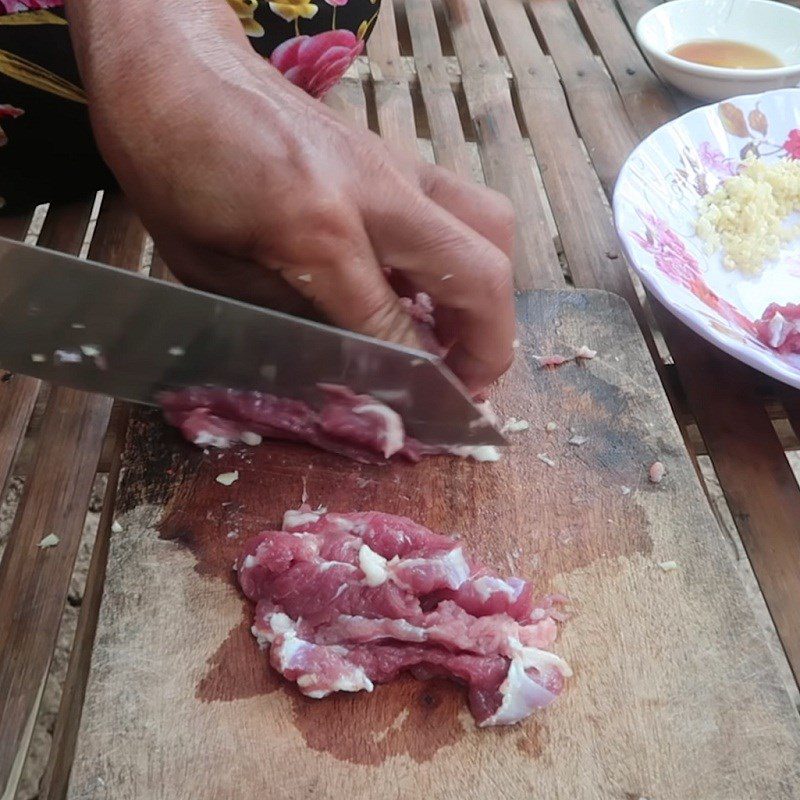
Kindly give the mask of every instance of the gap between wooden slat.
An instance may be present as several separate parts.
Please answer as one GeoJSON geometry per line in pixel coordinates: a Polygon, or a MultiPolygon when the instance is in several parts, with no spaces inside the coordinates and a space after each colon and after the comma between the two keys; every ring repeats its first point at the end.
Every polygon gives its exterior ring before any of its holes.
{"type": "Polygon", "coordinates": [[[448,25],[462,72],[462,81],[470,113],[476,129],[486,183],[509,197],[517,212],[517,253],[515,261],[515,278],[518,289],[563,287],[565,283],[529,158],[524,147],[505,73],[505,68],[495,49],[479,0],[460,0],[447,4],[448,25]]]}
{"type": "Polygon", "coordinates": [[[571,112],[604,189],[608,195],[612,193],[617,174],[628,154],[638,143],[638,138],[615,87],[583,38],[580,28],[566,0],[536,0],[527,4],[548,45],[571,108],[571,112]]]}
{"type": "Polygon", "coordinates": [[[466,179],[472,179],[472,164],[461,123],[458,107],[452,89],[445,61],[441,51],[433,8],[428,0],[406,0],[405,6],[407,19],[414,50],[414,57],[436,162],[466,179]]]}
{"type": "MultiPolygon", "coordinates": [[[[0,663],[0,716],[4,724],[0,740],[0,790],[13,794],[13,769],[19,754],[27,749],[25,734],[30,716],[36,712],[38,692],[48,671],[71,576],[111,406],[110,399],[59,388],[52,391],[46,408],[33,466],[25,487],[0,568],[0,649],[4,656],[0,663]],[[56,548],[39,549],[38,542],[52,532],[61,538],[56,548]]],[[[144,232],[120,196],[107,196],[90,249],[90,257],[113,264],[137,268],[144,232]]],[[[49,224],[75,244],[77,234],[54,221],[49,224]]]]}
{"type": "Polygon", "coordinates": [[[334,110],[345,120],[355,128],[369,128],[366,101],[360,71],[361,59],[358,59],[349,69],[338,85],[337,85],[326,95],[324,103],[334,110]]]}
{"type": "Polygon", "coordinates": [[[487,7],[513,72],[521,110],[530,138],[572,277],[576,286],[604,289],[625,297],[637,317],[655,361],[659,364],[659,355],[630,277],[625,259],[620,250],[610,213],[601,196],[601,187],[596,174],[586,159],[576,131],[555,69],[541,51],[524,9],[516,0],[492,0],[487,7]]]}
{"type": "Polygon", "coordinates": [[[607,0],[574,0],[573,8],[578,19],[590,33],[597,45],[599,53],[614,81],[619,93],[639,136],[644,137],[661,125],[676,116],[677,110],[670,94],[660,82],[654,80],[647,63],[615,6],[607,0]]]}
{"type": "Polygon", "coordinates": [[[369,68],[373,83],[379,133],[389,144],[413,157],[419,157],[412,99],[397,40],[397,28],[394,13],[394,4],[390,2],[383,7],[368,43],[369,68]]]}
{"type": "MultiPolygon", "coordinates": [[[[55,725],[47,764],[40,791],[41,800],[61,800],[66,796],[79,728],[104,585],[121,463],[121,446],[115,450],[109,472],[107,486],[84,589],[84,593],[55,725]]],[[[117,427],[116,442],[123,442],[129,411],[126,404],[115,403],[114,409],[119,411],[116,422],[112,421],[108,427],[117,427]]]]}

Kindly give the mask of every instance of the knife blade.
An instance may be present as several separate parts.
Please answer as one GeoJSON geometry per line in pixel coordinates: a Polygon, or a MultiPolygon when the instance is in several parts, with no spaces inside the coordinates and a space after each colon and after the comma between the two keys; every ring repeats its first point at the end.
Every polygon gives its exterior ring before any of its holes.
{"type": "Polygon", "coordinates": [[[0,364],[4,369],[84,391],[100,393],[136,403],[156,405],[159,392],[201,386],[211,386],[260,392],[302,400],[319,409],[323,399],[318,383],[340,384],[383,401],[400,413],[410,434],[427,444],[507,444],[505,438],[489,423],[452,372],[431,354],[270,310],[0,237],[0,364]]]}

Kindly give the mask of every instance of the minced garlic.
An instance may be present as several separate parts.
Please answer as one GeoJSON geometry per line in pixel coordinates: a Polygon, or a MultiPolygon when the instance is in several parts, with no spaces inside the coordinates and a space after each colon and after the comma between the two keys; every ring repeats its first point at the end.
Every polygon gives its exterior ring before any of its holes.
{"type": "Polygon", "coordinates": [[[800,237],[800,224],[786,225],[786,218],[800,210],[800,160],[785,160],[766,162],[751,156],[744,163],[738,174],[729,178],[714,192],[701,199],[698,207],[699,215],[696,227],[697,234],[706,244],[706,251],[711,253],[722,247],[723,253],[723,264],[727,270],[738,270],[746,274],[758,274],[767,262],[778,258],[781,244],[800,237]]]}

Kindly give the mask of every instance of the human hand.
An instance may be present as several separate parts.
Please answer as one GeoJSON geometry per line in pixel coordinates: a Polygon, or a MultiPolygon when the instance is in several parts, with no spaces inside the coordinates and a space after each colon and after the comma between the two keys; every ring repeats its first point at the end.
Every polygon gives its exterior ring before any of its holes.
{"type": "Polygon", "coordinates": [[[115,25],[105,25],[101,0],[68,0],[68,10],[98,145],[174,273],[189,285],[297,313],[319,313],[336,325],[395,342],[418,346],[415,330],[393,287],[429,292],[435,304],[436,335],[449,350],[447,362],[473,392],[483,389],[511,364],[514,323],[510,262],[514,235],[513,211],[504,196],[465,182],[445,170],[393,153],[375,134],[351,130],[328,109],[293,86],[250,48],[234,14],[220,0],[201,0],[191,15],[159,2],[149,18],[147,8],[155,0],[141,0],[115,17],[115,25]],[[383,267],[390,267],[396,280],[388,281],[383,267]]]}

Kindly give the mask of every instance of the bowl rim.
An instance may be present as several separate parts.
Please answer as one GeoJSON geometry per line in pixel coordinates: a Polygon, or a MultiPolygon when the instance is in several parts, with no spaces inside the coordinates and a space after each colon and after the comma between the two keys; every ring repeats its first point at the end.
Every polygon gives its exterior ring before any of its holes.
{"type": "MultiPolygon", "coordinates": [[[[643,33],[643,29],[649,19],[670,13],[680,7],[706,5],[706,0],[672,0],[667,3],[663,3],[652,8],[640,17],[633,32],[638,43],[648,54],[685,73],[731,81],[788,77],[796,73],[800,75],[800,62],[790,65],[760,69],[742,69],[721,67],[699,64],[673,56],[667,50],[654,47],[643,33]]],[[[740,3],[768,8],[795,16],[797,20],[798,33],[800,37],[800,8],[774,0],[736,0],[740,3]]]]}
{"type": "MultiPolygon", "coordinates": [[[[620,229],[619,223],[622,200],[620,188],[631,169],[634,159],[662,129],[676,125],[689,117],[704,115],[722,102],[716,101],[692,109],[665,123],[653,131],[632,150],[618,174],[611,200],[612,212],[616,234],[628,263],[642,282],[646,289],[651,292],[667,311],[708,342],[739,361],[775,379],[800,389],[800,370],[777,360],[777,353],[768,353],[754,364],[752,347],[727,338],[714,336],[705,325],[698,322],[695,316],[669,300],[666,293],[651,274],[640,267],[633,253],[629,234],[620,229]]],[[[769,95],[794,95],[800,102],[800,87],[786,87],[759,92],[742,94],[730,99],[732,103],[749,102],[754,103],[769,95]]]]}

